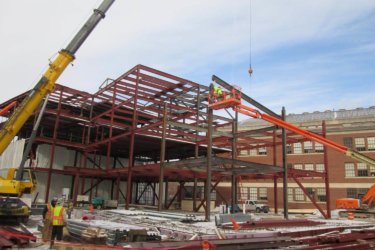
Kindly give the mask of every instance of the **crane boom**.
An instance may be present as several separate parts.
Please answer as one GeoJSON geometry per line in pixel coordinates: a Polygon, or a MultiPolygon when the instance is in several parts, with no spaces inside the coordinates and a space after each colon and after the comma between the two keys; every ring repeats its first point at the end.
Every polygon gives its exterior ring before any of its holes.
{"type": "Polygon", "coordinates": [[[6,148],[38,106],[42,101],[45,96],[53,91],[55,86],[55,83],[59,77],[70,63],[75,59],[74,55],[89,35],[99,22],[100,20],[104,18],[106,12],[115,0],[104,0],[89,18],[65,49],[61,50],[53,61],[49,65],[49,67],[35,86],[10,117],[0,131],[0,155],[4,152],[6,148]]]}
{"type": "MultiPolygon", "coordinates": [[[[233,108],[235,111],[257,119],[262,119],[283,128],[296,133],[305,137],[309,139],[320,143],[335,150],[345,154],[350,157],[360,162],[371,165],[371,166],[375,166],[375,160],[354,150],[350,149],[345,146],[328,139],[324,137],[301,128],[269,114],[263,113],[256,109],[249,107],[245,105],[241,104],[240,94],[233,94],[228,98],[224,98],[224,100],[219,101],[210,103],[208,106],[212,109],[233,108]]],[[[236,91],[236,89],[231,86],[231,92],[236,91]]],[[[209,100],[215,100],[215,98],[209,98],[209,100]]],[[[212,90],[209,96],[213,95],[212,90]]],[[[220,82],[222,86],[223,84],[220,82]]]]}

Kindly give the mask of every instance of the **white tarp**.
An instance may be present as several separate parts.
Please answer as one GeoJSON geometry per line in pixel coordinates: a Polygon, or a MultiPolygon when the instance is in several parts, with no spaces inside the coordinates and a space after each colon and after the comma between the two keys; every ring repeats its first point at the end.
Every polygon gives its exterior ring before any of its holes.
{"type": "MultiPolygon", "coordinates": [[[[66,149],[65,147],[56,146],[55,149],[55,153],[53,167],[55,169],[63,169],[64,166],[73,166],[74,164],[75,151],[66,149]]],[[[36,153],[36,166],[38,167],[45,168],[49,168],[50,161],[51,157],[51,145],[46,144],[42,144],[38,146],[36,153]]]]}
{"type": "Polygon", "coordinates": [[[0,169],[8,168],[13,167],[18,168],[22,160],[23,153],[25,144],[25,139],[21,139],[13,142],[9,144],[7,148],[0,157],[0,169]]]}
{"type": "MultiPolygon", "coordinates": [[[[51,182],[49,194],[49,199],[47,200],[50,200],[54,197],[62,197],[64,188],[70,188],[72,182],[72,178],[71,176],[56,174],[52,174],[51,177],[51,182]]],[[[46,190],[48,179],[48,173],[35,172],[36,176],[37,185],[36,192],[34,192],[31,196],[32,200],[34,200],[36,195],[38,194],[37,201],[43,203],[45,199],[46,190]]]]}

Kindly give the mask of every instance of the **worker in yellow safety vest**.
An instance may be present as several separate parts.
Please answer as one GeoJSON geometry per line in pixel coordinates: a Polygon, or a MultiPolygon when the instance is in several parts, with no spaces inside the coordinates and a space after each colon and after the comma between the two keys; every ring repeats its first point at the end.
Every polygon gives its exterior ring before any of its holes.
{"type": "Polygon", "coordinates": [[[222,90],[220,86],[219,86],[215,83],[214,82],[213,87],[215,96],[220,97],[222,96],[222,90]]]}
{"type": "Polygon", "coordinates": [[[51,244],[51,249],[52,247],[55,239],[58,240],[62,240],[63,232],[63,228],[65,224],[66,218],[65,208],[61,205],[57,198],[58,197],[54,197],[51,202],[50,206],[47,208],[50,209],[49,215],[50,213],[50,220],[52,225],[51,244]]]}

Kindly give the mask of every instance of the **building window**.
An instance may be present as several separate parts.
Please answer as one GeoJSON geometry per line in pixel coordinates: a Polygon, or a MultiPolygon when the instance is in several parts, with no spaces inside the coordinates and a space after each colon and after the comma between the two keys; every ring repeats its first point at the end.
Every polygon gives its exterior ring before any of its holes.
{"type": "Polygon", "coordinates": [[[368,137],[367,140],[367,149],[370,151],[374,151],[375,149],[375,137],[368,137]]]}
{"type": "Polygon", "coordinates": [[[345,163],[345,177],[355,177],[354,163],[345,163]]]}
{"type": "MultiPolygon", "coordinates": [[[[211,201],[216,201],[217,197],[216,190],[212,190],[210,196],[211,201]]],[[[202,186],[201,192],[202,190],[201,197],[204,197],[204,190],[202,186]]]]}
{"type": "Polygon", "coordinates": [[[258,198],[257,192],[257,188],[253,187],[250,187],[249,190],[249,199],[252,200],[257,200],[258,198]]]}
{"type": "Polygon", "coordinates": [[[370,176],[374,177],[375,175],[375,166],[370,166],[370,176]]]}
{"type": "Polygon", "coordinates": [[[324,152],[324,149],[323,144],[316,142],[315,143],[315,152],[320,153],[324,152]]]}
{"type": "Polygon", "coordinates": [[[267,200],[267,188],[259,188],[259,200],[267,200]]]}
{"type": "Polygon", "coordinates": [[[240,199],[243,200],[247,200],[248,198],[248,188],[245,188],[241,187],[240,190],[240,199]]]}
{"type": "Polygon", "coordinates": [[[315,167],[317,172],[324,172],[325,169],[324,164],[316,164],[315,167]]]}
{"type": "Polygon", "coordinates": [[[348,188],[347,191],[347,198],[355,198],[356,200],[357,196],[357,189],[353,188],[348,188]]]}
{"type": "Polygon", "coordinates": [[[343,138],[344,145],[347,147],[352,149],[353,147],[353,138],[348,137],[344,137],[346,138],[343,138]]]}
{"type": "Polygon", "coordinates": [[[302,144],[304,144],[304,153],[313,153],[313,145],[312,141],[306,141],[302,144]]]}
{"type": "Polygon", "coordinates": [[[286,154],[292,154],[292,145],[290,144],[286,144],[286,154]]]}
{"type": "Polygon", "coordinates": [[[365,139],[363,138],[355,138],[355,147],[357,151],[364,151],[366,150],[365,143],[365,139]]]}
{"type": "Polygon", "coordinates": [[[325,188],[317,188],[317,195],[318,201],[322,202],[326,202],[327,201],[326,196],[326,192],[325,188]]]}
{"type": "Polygon", "coordinates": [[[367,165],[364,163],[359,163],[357,164],[358,176],[364,177],[365,176],[367,177],[368,176],[368,172],[367,165]]]}
{"type": "Polygon", "coordinates": [[[314,165],[312,164],[305,164],[305,170],[312,171],[314,171],[314,165]]]}
{"type": "Polygon", "coordinates": [[[240,150],[240,155],[243,156],[248,155],[248,151],[246,150],[240,150]]]}
{"type": "Polygon", "coordinates": [[[267,151],[266,147],[263,147],[259,148],[259,155],[267,155],[267,151]]]}
{"type": "Polygon", "coordinates": [[[288,188],[288,201],[293,201],[293,188],[288,188]]]}
{"type": "Polygon", "coordinates": [[[249,150],[249,155],[252,156],[256,156],[257,154],[257,149],[255,148],[249,150]]]}
{"type": "Polygon", "coordinates": [[[301,169],[302,170],[303,169],[303,165],[301,164],[294,164],[294,168],[297,169],[301,169]]]}
{"type": "Polygon", "coordinates": [[[298,201],[304,201],[305,199],[305,197],[302,189],[300,188],[296,188],[295,191],[295,200],[298,201]]]}
{"type": "Polygon", "coordinates": [[[293,144],[294,154],[301,154],[302,152],[302,147],[301,143],[295,143],[293,144]]]}

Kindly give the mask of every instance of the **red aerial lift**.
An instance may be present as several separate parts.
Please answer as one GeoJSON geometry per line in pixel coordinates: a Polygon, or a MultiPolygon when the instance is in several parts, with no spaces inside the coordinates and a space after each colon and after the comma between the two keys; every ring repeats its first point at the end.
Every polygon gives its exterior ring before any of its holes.
{"type": "Polygon", "coordinates": [[[241,94],[239,88],[233,88],[230,92],[223,91],[223,97],[218,97],[214,95],[212,91],[210,91],[209,98],[208,97],[209,103],[208,107],[215,110],[226,108],[233,108],[234,111],[244,114],[257,119],[261,119],[269,122],[283,128],[296,133],[305,137],[309,139],[320,143],[335,150],[345,154],[350,157],[359,161],[370,165],[375,166],[375,160],[372,159],[360,153],[345,146],[328,139],[319,135],[303,129],[299,127],[275,117],[265,113],[261,113],[259,110],[249,107],[245,105],[241,104],[241,94]]]}
{"type": "MultiPolygon", "coordinates": [[[[256,109],[246,106],[241,103],[241,92],[239,88],[236,88],[229,85],[231,91],[222,91],[223,95],[220,97],[215,95],[211,84],[208,101],[209,99],[209,103],[208,107],[214,110],[217,110],[227,108],[231,108],[235,111],[257,119],[261,119],[303,136],[309,139],[320,143],[335,150],[345,154],[350,157],[360,162],[374,166],[375,166],[375,160],[354,150],[319,135],[303,129],[301,128],[269,114],[263,113],[256,109]]],[[[371,217],[375,218],[375,213],[368,210],[375,198],[375,184],[369,190],[363,198],[362,201],[355,199],[345,198],[337,200],[336,205],[337,208],[354,209],[358,209],[353,211],[357,217],[371,217]],[[368,206],[364,206],[362,203],[367,203],[368,206]],[[353,200],[357,200],[354,203],[353,200]],[[338,203],[341,206],[337,206],[338,203]]],[[[260,104],[251,99],[250,100],[254,105],[261,106],[260,104]]],[[[345,216],[348,211],[344,211],[344,213],[340,213],[341,216],[345,216]]],[[[273,111],[266,110],[270,113],[273,111]]]]}

